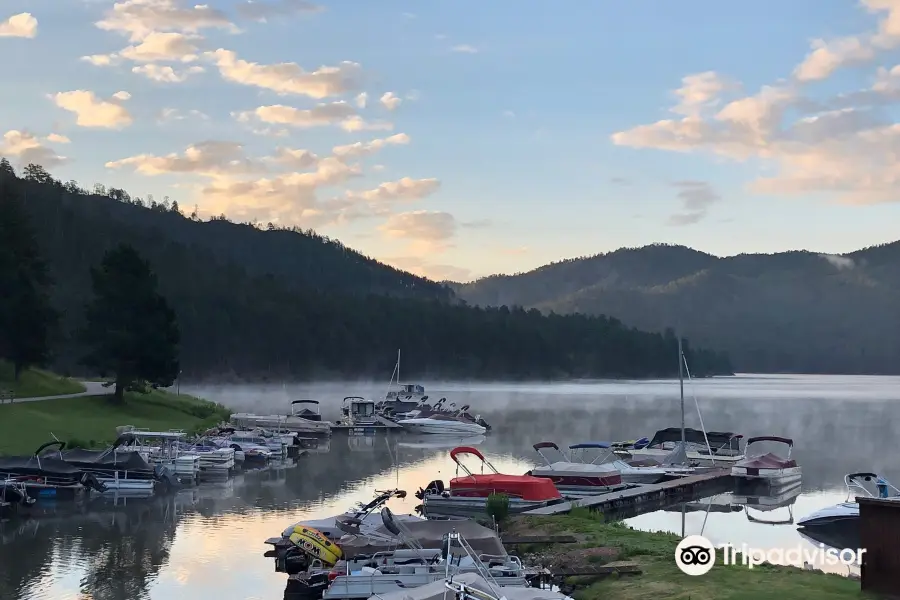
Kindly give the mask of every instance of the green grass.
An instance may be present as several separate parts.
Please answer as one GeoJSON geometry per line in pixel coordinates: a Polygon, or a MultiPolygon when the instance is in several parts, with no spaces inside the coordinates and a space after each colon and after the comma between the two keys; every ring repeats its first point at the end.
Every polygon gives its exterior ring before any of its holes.
{"type": "Polygon", "coordinates": [[[122,406],[111,404],[111,396],[90,396],[0,405],[0,422],[3,434],[0,438],[0,454],[15,455],[27,455],[52,438],[51,433],[70,446],[90,447],[107,445],[116,438],[116,426],[127,425],[155,430],[182,429],[190,433],[206,429],[228,418],[230,412],[220,405],[183,394],[178,395],[160,390],[154,390],[147,394],[127,392],[125,402],[122,406]]]}
{"type": "Polygon", "coordinates": [[[5,361],[0,361],[0,391],[10,391],[18,398],[26,398],[70,394],[84,392],[85,388],[81,383],[49,372],[37,369],[28,369],[21,373],[18,382],[14,381],[14,370],[13,365],[5,361]]]}
{"type": "MultiPolygon", "coordinates": [[[[643,573],[639,575],[624,575],[601,580],[575,592],[577,600],[597,600],[614,597],[618,600],[672,599],[687,600],[787,600],[869,598],[860,591],[860,583],[844,577],[791,567],[762,565],[749,569],[742,565],[723,565],[719,562],[704,576],[687,576],[679,570],[674,561],[675,549],[681,538],[677,535],[636,531],[620,523],[605,523],[602,517],[577,508],[570,515],[551,517],[527,517],[516,523],[516,529],[524,527],[531,533],[543,532],[556,534],[569,533],[585,540],[580,546],[587,548],[607,547],[619,549],[619,559],[638,563],[643,573]]],[[[554,552],[571,552],[574,545],[560,544],[553,548],[554,552]]]]}

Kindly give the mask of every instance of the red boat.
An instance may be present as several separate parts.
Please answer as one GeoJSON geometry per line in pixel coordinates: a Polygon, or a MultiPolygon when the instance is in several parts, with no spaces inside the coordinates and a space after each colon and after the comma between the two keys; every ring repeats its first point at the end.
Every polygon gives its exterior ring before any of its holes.
{"type": "Polygon", "coordinates": [[[450,457],[465,474],[451,479],[447,490],[442,481],[432,481],[425,490],[421,489],[415,495],[424,502],[426,511],[439,512],[443,509],[467,509],[483,511],[488,497],[492,494],[503,494],[509,498],[509,513],[520,512],[564,501],[562,497],[552,481],[546,478],[527,475],[515,475],[501,474],[476,448],[464,446],[450,450],[450,457]],[[459,461],[459,455],[473,455],[481,459],[482,467],[486,466],[493,472],[488,474],[474,474],[459,461]]]}

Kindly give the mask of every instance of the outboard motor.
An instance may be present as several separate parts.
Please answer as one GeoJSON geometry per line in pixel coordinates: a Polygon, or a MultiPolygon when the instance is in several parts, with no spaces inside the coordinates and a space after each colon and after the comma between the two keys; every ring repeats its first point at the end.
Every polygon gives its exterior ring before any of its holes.
{"type": "Polygon", "coordinates": [[[440,480],[434,480],[427,485],[425,489],[421,488],[415,494],[416,498],[420,500],[424,500],[424,497],[429,494],[435,495],[443,493],[445,489],[444,483],[440,480]]]}
{"type": "Polygon", "coordinates": [[[882,477],[878,477],[876,481],[876,485],[880,498],[888,498],[890,495],[888,482],[882,477]]]}
{"type": "Polygon", "coordinates": [[[79,482],[84,486],[102,493],[107,491],[107,486],[100,481],[93,473],[83,472],[79,482]]]}
{"type": "Polygon", "coordinates": [[[163,493],[167,493],[179,485],[177,480],[166,467],[157,464],[154,468],[154,477],[158,485],[163,493]]]}
{"type": "Polygon", "coordinates": [[[477,424],[483,427],[488,431],[490,431],[491,427],[484,419],[479,416],[476,421],[477,424]]]}

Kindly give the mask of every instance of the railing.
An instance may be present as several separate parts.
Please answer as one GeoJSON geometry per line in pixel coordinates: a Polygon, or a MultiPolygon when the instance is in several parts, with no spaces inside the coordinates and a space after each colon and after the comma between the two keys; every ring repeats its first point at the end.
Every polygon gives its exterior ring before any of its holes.
{"type": "Polygon", "coordinates": [[[7,402],[11,403],[15,402],[16,397],[14,392],[10,390],[4,389],[0,389],[0,405],[7,402]]]}

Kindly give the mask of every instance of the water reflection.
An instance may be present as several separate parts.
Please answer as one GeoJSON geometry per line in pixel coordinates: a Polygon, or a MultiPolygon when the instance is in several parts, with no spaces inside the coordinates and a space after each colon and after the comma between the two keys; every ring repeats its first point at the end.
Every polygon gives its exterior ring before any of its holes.
{"type": "MultiPolygon", "coordinates": [[[[297,520],[330,516],[371,498],[375,489],[399,487],[410,492],[406,499],[394,499],[388,504],[395,513],[413,513],[417,502],[412,493],[433,479],[449,479],[456,472],[447,450],[464,441],[421,436],[354,437],[336,435],[328,447],[302,457],[295,463],[240,474],[228,481],[208,483],[163,499],[101,498],[84,505],[44,503],[38,519],[0,523],[0,598],[126,600],[206,597],[268,600],[283,596],[285,579],[263,555],[263,541],[297,520]]],[[[695,389],[707,429],[732,430],[748,435],[782,435],[796,440],[794,456],[804,469],[800,493],[782,498],[754,498],[721,491],[717,496],[627,519],[629,524],[642,529],[668,531],[704,534],[716,543],[746,544],[759,549],[818,546],[800,536],[791,520],[844,500],[843,475],[849,472],[874,470],[893,480],[899,478],[889,453],[880,450],[900,420],[900,407],[895,401],[900,379],[875,377],[792,377],[731,378],[698,382],[695,389]]],[[[427,384],[430,395],[473,405],[493,426],[493,432],[464,444],[476,446],[501,471],[520,474],[540,462],[531,445],[549,439],[562,445],[591,440],[636,438],[679,423],[677,384],[669,381],[496,385],[427,384]]],[[[351,393],[383,395],[384,384],[331,386],[260,389],[241,387],[203,390],[208,397],[255,412],[286,409],[290,398],[311,397],[323,399],[323,413],[337,410],[339,399],[351,393]]],[[[689,386],[685,386],[688,400],[687,426],[699,427],[689,386]]]]}

